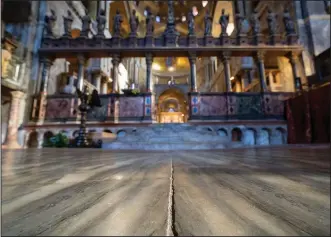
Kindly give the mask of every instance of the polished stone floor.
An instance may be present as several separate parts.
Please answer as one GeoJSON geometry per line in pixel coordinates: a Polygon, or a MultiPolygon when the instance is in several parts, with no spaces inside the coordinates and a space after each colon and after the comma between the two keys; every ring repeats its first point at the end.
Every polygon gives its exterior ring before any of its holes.
{"type": "Polygon", "coordinates": [[[160,152],[117,152],[97,150],[53,149],[17,151],[2,151],[2,235],[23,235],[28,236],[47,235],[165,235],[170,222],[174,235],[326,235],[330,235],[330,162],[331,150],[326,148],[283,148],[238,149],[218,151],[160,152]]]}

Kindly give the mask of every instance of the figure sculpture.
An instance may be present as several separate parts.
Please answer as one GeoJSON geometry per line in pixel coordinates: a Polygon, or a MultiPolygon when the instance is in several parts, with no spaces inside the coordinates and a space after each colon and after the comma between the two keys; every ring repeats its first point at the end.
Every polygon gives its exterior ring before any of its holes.
{"type": "Polygon", "coordinates": [[[229,14],[225,15],[225,9],[222,9],[222,14],[219,20],[219,24],[221,25],[221,32],[222,30],[221,34],[223,35],[227,35],[227,29],[229,22],[229,14]]]}
{"type": "Polygon", "coordinates": [[[295,28],[293,20],[291,18],[290,13],[288,8],[285,8],[284,12],[283,19],[284,24],[286,33],[287,35],[294,34],[295,34],[295,28]]]}
{"type": "Polygon", "coordinates": [[[205,24],[205,30],[204,35],[207,36],[211,36],[212,22],[212,17],[210,15],[208,9],[205,14],[204,20],[205,24]]]}
{"type": "Polygon", "coordinates": [[[273,35],[276,34],[276,30],[277,26],[276,17],[277,17],[275,13],[272,12],[270,8],[268,8],[268,14],[267,18],[269,33],[269,35],[273,35]]]}
{"type": "Polygon", "coordinates": [[[147,11],[146,26],[146,35],[153,35],[154,29],[154,17],[151,12],[150,9],[146,9],[147,11]]]}
{"type": "Polygon", "coordinates": [[[116,11],[116,14],[114,18],[113,31],[114,36],[120,36],[121,27],[122,21],[123,23],[122,16],[120,14],[120,12],[118,8],[116,11]]]}
{"type": "Polygon", "coordinates": [[[137,31],[139,23],[139,20],[137,16],[136,15],[136,10],[132,10],[132,14],[130,19],[130,23],[131,35],[135,36],[137,35],[137,31]]]}
{"type": "Polygon", "coordinates": [[[195,27],[194,16],[192,11],[193,10],[189,11],[188,16],[188,28],[189,34],[187,35],[191,36],[195,35],[195,27]]]}
{"type": "Polygon", "coordinates": [[[106,22],[105,11],[106,10],[102,9],[99,12],[99,13],[96,20],[97,22],[97,27],[98,35],[104,35],[104,31],[106,22]]]}
{"type": "Polygon", "coordinates": [[[54,36],[53,31],[54,26],[57,19],[57,17],[54,10],[51,10],[51,14],[50,16],[48,15],[45,16],[45,24],[46,22],[45,29],[45,36],[52,37],[54,36]]]}
{"type": "Polygon", "coordinates": [[[242,32],[242,26],[244,18],[241,14],[242,13],[238,12],[235,14],[236,22],[236,29],[237,35],[240,35],[242,32]]]}
{"type": "Polygon", "coordinates": [[[71,36],[71,30],[73,21],[73,17],[71,11],[68,10],[67,13],[68,15],[67,16],[63,16],[64,28],[64,36],[71,36]]]}
{"type": "Polygon", "coordinates": [[[261,29],[260,20],[258,14],[258,12],[255,8],[254,10],[250,20],[251,26],[253,31],[253,35],[257,35],[260,34],[261,29]]]}
{"type": "Polygon", "coordinates": [[[91,19],[89,15],[88,16],[88,12],[89,11],[85,10],[85,16],[83,16],[82,21],[82,29],[81,36],[88,37],[90,30],[91,19]]]}

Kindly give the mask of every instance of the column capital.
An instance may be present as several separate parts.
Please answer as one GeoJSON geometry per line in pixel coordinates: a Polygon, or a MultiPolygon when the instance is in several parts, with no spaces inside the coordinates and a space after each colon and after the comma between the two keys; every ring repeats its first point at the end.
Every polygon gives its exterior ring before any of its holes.
{"type": "Polygon", "coordinates": [[[289,62],[292,63],[290,64],[297,63],[299,59],[299,53],[297,52],[292,52],[290,53],[289,53],[287,57],[289,58],[289,62]]]}
{"type": "Polygon", "coordinates": [[[11,91],[10,93],[13,99],[14,98],[20,99],[23,98],[25,95],[25,93],[21,91],[11,91]]]}
{"type": "Polygon", "coordinates": [[[42,63],[46,66],[48,67],[52,66],[54,60],[51,58],[47,57],[43,57],[40,59],[40,63],[42,63]]]}
{"type": "Polygon", "coordinates": [[[121,57],[120,54],[113,54],[112,57],[112,62],[113,66],[118,66],[121,61],[121,57]]]}
{"type": "Polygon", "coordinates": [[[79,54],[78,56],[77,54],[77,59],[79,64],[83,64],[83,66],[86,62],[87,61],[85,56],[83,54],[79,54]]]}
{"type": "Polygon", "coordinates": [[[254,56],[255,60],[260,61],[264,61],[265,56],[266,52],[264,51],[257,51],[255,57],[254,56]]]}
{"type": "Polygon", "coordinates": [[[222,52],[220,55],[221,60],[222,62],[226,62],[230,60],[231,58],[231,52],[225,51],[226,52],[222,52]]]}
{"type": "Polygon", "coordinates": [[[149,65],[151,65],[153,62],[153,54],[151,53],[146,53],[145,56],[146,60],[146,64],[149,65]]]}
{"type": "Polygon", "coordinates": [[[188,58],[191,64],[194,64],[196,62],[196,58],[197,58],[196,52],[189,52],[188,55],[189,53],[188,58]]]}

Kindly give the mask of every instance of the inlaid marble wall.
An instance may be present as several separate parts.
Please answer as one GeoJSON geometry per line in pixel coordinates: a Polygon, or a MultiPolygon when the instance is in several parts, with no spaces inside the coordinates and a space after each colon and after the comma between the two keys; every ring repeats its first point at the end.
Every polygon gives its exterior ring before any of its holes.
{"type": "Polygon", "coordinates": [[[141,96],[137,97],[120,97],[119,100],[119,116],[122,117],[143,117],[144,115],[144,97],[139,97],[141,96]]]}

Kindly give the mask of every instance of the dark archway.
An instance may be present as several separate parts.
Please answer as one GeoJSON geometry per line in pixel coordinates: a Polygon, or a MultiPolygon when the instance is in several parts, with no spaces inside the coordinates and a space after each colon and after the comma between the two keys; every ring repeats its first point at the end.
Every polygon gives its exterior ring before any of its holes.
{"type": "Polygon", "coordinates": [[[182,123],[187,121],[188,116],[187,99],[185,95],[180,89],[173,87],[171,87],[163,92],[158,98],[157,101],[157,121],[161,123],[182,123]]]}

